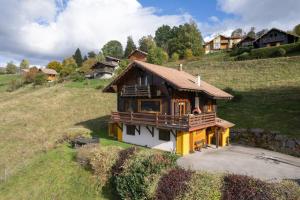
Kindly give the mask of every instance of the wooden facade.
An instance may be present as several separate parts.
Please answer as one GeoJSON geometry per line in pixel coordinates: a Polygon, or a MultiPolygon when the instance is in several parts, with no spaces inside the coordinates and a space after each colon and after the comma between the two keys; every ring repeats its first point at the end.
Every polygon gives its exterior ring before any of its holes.
{"type": "Polygon", "coordinates": [[[128,57],[128,59],[132,61],[136,60],[143,61],[145,62],[147,59],[147,55],[149,55],[145,52],[137,49],[133,51],[128,57]]]}
{"type": "Polygon", "coordinates": [[[241,38],[239,37],[228,37],[221,35],[219,35],[215,37],[215,38],[208,42],[204,45],[205,49],[205,53],[209,53],[214,52],[221,50],[225,50],[232,49],[235,45],[241,41],[241,38]]]}
{"type": "MultiPolygon", "coordinates": [[[[138,133],[135,138],[142,136],[142,127],[154,137],[156,129],[159,134],[172,134],[175,139],[176,147],[176,151],[182,155],[186,154],[187,148],[189,152],[212,143],[212,140],[208,140],[210,134],[215,135],[225,131],[225,129],[230,128],[233,124],[223,126],[221,123],[217,124],[217,99],[221,98],[218,93],[223,94],[222,99],[227,97],[229,100],[232,96],[204,82],[201,88],[196,82],[191,85],[197,89],[199,87],[198,91],[191,87],[182,90],[175,87],[176,83],[167,77],[158,75],[163,74],[170,76],[178,74],[182,74],[182,78],[188,81],[193,77],[185,72],[154,65],[150,66],[149,64],[141,62],[134,62],[126,70],[102,91],[107,92],[113,92],[117,93],[117,111],[113,111],[111,115],[110,130],[114,127],[119,127],[119,132],[123,133],[127,126],[135,126],[138,133]],[[161,133],[161,130],[166,130],[167,132],[161,133]]],[[[130,134],[131,140],[126,138],[128,142],[142,145],[145,141],[136,140],[130,134]]],[[[220,140],[216,145],[224,146],[226,144],[220,140]]],[[[109,134],[118,136],[118,131],[109,134]]],[[[124,138],[122,135],[117,138],[124,138]]],[[[151,142],[146,146],[151,146],[151,142]]]]}
{"type": "Polygon", "coordinates": [[[299,37],[295,35],[287,33],[287,32],[274,28],[271,29],[260,37],[255,40],[253,44],[255,48],[261,48],[266,47],[277,46],[285,44],[294,43],[298,41],[299,39],[299,37]]]}

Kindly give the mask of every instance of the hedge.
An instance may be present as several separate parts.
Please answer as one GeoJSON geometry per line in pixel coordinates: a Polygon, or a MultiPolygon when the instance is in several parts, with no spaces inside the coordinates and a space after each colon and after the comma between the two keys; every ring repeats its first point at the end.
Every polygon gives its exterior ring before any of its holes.
{"type": "Polygon", "coordinates": [[[253,59],[267,58],[272,57],[277,57],[282,55],[282,50],[279,49],[281,49],[285,50],[285,54],[291,54],[289,53],[299,52],[300,54],[300,42],[296,43],[289,44],[273,47],[268,47],[256,49],[252,49],[250,53],[249,57],[253,59]],[[281,51],[281,53],[277,53],[281,51]]]}

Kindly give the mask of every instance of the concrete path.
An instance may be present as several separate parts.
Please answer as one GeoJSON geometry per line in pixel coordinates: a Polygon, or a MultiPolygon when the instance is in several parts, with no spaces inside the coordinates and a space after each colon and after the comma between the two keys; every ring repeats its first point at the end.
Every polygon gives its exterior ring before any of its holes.
{"type": "Polygon", "coordinates": [[[300,180],[300,159],[292,156],[262,149],[237,145],[230,145],[232,146],[217,149],[209,148],[202,150],[202,152],[198,152],[182,157],[177,160],[178,164],[184,168],[194,170],[203,170],[213,172],[225,172],[230,173],[247,175],[266,180],[273,181],[284,179],[293,179],[300,180]]]}

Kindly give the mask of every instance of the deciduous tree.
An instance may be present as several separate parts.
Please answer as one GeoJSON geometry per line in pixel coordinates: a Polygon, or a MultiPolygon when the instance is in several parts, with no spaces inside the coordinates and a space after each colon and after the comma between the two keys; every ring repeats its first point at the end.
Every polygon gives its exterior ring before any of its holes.
{"type": "Polygon", "coordinates": [[[171,27],[168,25],[164,25],[160,27],[156,30],[154,39],[157,45],[157,46],[162,48],[166,51],[168,51],[168,42],[172,37],[171,27]]]}
{"type": "Polygon", "coordinates": [[[17,72],[17,67],[12,61],[8,63],[7,64],[6,69],[6,73],[9,74],[16,74],[17,72]]]}
{"type": "Polygon", "coordinates": [[[102,51],[103,55],[106,56],[110,56],[118,58],[122,58],[123,56],[123,49],[122,44],[118,41],[116,40],[112,40],[110,41],[103,46],[102,51]]]}
{"type": "Polygon", "coordinates": [[[62,69],[62,64],[58,61],[53,60],[55,61],[51,61],[47,64],[47,68],[52,69],[53,69],[59,73],[60,73],[60,72],[62,69]]]}
{"type": "Polygon", "coordinates": [[[148,51],[147,62],[160,65],[167,62],[168,60],[168,55],[162,48],[158,47],[153,47],[155,48],[152,48],[148,51]]]}
{"type": "Polygon", "coordinates": [[[300,24],[299,24],[295,26],[293,30],[293,31],[296,35],[300,36],[300,24]]]}
{"type": "Polygon", "coordinates": [[[143,36],[139,41],[139,49],[142,51],[147,52],[151,49],[156,47],[156,44],[152,36],[150,35],[146,36],[143,36]]]}
{"type": "Polygon", "coordinates": [[[20,64],[20,69],[28,69],[30,64],[29,65],[29,61],[27,59],[23,59],[20,64]]]}

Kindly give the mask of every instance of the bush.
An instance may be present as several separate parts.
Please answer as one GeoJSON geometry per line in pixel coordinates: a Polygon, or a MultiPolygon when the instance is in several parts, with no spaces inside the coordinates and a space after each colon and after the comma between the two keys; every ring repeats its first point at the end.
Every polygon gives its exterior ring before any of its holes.
{"type": "Polygon", "coordinates": [[[18,80],[14,79],[12,80],[8,83],[8,87],[6,91],[11,92],[12,92],[16,90],[24,85],[24,82],[22,80],[18,80]]]}
{"type": "Polygon", "coordinates": [[[222,199],[226,200],[230,199],[231,200],[239,200],[258,199],[273,199],[272,197],[271,188],[270,184],[267,183],[258,179],[253,178],[248,176],[229,174],[224,177],[224,182],[222,190],[222,199]]]}
{"type": "Polygon", "coordinates": [[[179,54],[175,52],[174,52],[171,57],[171,61],[174,61],[175,62],[179,60],[179,54]]]}
{"type": "Polygon", "coordinates": [[[160,65],[166,63],[168,60],[168,55],[163,49],[158,47],[154,47],[149,50],[147,58],[147,62],[154,64],[156,64],[160,65]]]}
{"type": "Polygon", "coordinates": [[[112,175],[114,176],[118,176],[123,170],[125,162],[132,156],[137,152],[137,148],[135,147],[132,147],[128,148],[124,150],[120,151],[119,156],[118,154],[118,159],[114,166],[112,168],[112,175]]]}
{"type": "Polygon", "coordinates": [[[168,153],[157,153],[148,155],[144,152],[142,152],[133,158],[125,167],[123,173],[119,173],[115,180],[116,189],[121,199],[148,199],[152,198],[155,192],[155,186],[159,179],[161,172],[166,169],[171,168],[175,166],[177,157],[168,153]]]}
{"type": "Polygon", "coordinates": [[[42,85],[46,83],[47,81],[46,76],[42,73],[37,73],[34,78],[33,82],[34,86],[38,85],[42,85]]]}
{"type": "Polygon", "coordinates": [[[69,78],[71,78],[69,79],[75,82],[83,82],[85,79],[84,74],[81,74],[77,72],[72,72],[74,73],[71,73],[69,78]]]}
{"type": "Polygon", "coordinates": [[[273,57],[281,57],[286,55],[286,50],[282,48],[279,48],[278,50],[277,48],[273,54],[273,57]]]}
{"type": "Polygon", "coordinates": [[[156,193],[155,199],[159,200],[163,199],[168,200],[172,200],[174,199],[181,194],[181,195],[185,193],[188,189],[188,183],[190,180],[192,176],[192,172],[188,170],[187,172],[186,170],[179,168],[175,168],[177,169],[173,169],[167,174],[166,174],[160,179],[156,193]]]}
{"type": "Polygon", "coordinates": [[[238,61],[246,60],[250,58],[249,55],[249,53],[247,52],[245,52],[235,58],[235,60],[240,60],[238,61]]]}
{"type": "Polygon", "coordinates": [[[250,53],[250,52],[252,48],[253,47],[243,47],[239,48],[235,48],[230,52],[230,56],[237,56],[242,54],[246,52],[249,53],[250,53]]]}
{"type": "Polygon", "coordinates": [[[299,199],[300,195],[300,188],[298,184],[296,182],[288,180],[284,180],[279,183],[274,183],[272,191],[273,199],[281,199],[290,200],[299,199]]]}
{"type": "Polygon", "coordinates": [[[284,55],[292,53],[299,52],[300,54],[300,42],[296,43],[289,44],[283,45],[282,45],[275,47],[268,47],[256,49],[252,49],[250,54],[251,58],[255,58],[256,59],[273,57],[277,54],[282,55],[280,54],[284,52],[283,51],[278,49],[283,49],[285,50],[285,54],[284,55]],[[281,53],[277,53],[280,51],[281,51],[281,53]]]}
{"type": "Polygon", "coordinates": [[[193,53],[191,49],[186,49],[184,52],[184,59],[188,60],[193,58],[193,53]]]}
{"type": "Polygon", "coordinates": [[[188,191],[187,191],[177,199],[186,200],[194,199],[211,200],[217,200],[221,199],[221,191],[223,180],[223,176],[216,174],[215,174],[203,172],[199,173],[193,173],[191,179],[188,184],[188,191]]]}

